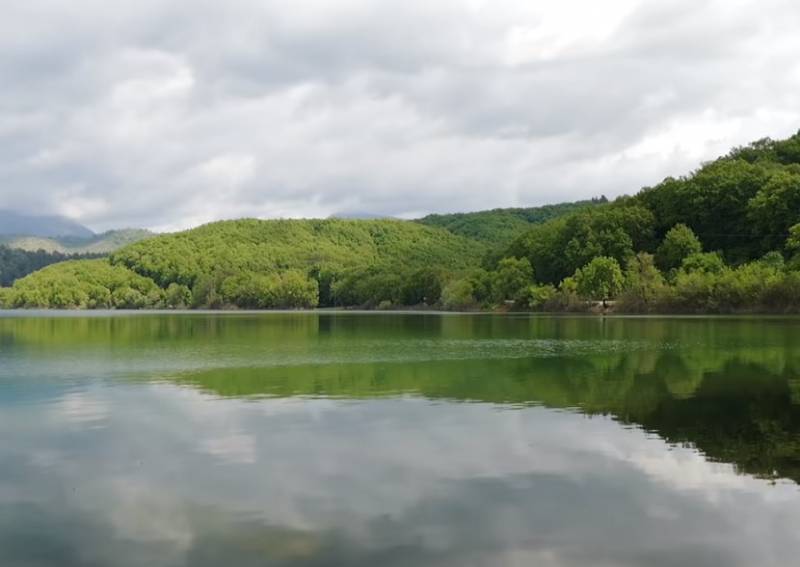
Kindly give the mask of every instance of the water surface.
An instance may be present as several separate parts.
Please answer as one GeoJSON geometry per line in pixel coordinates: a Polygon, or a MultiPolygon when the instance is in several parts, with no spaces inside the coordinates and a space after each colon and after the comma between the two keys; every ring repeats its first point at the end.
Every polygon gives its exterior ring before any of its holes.
{"type": "Polygon", "coordinates": [[[800,318],[607,318],[369,313],[97,314],[15,313],[0,314],[0,566],[373,566],[628,566],[783,566],[796,564],[800,546],[800,318]]]}

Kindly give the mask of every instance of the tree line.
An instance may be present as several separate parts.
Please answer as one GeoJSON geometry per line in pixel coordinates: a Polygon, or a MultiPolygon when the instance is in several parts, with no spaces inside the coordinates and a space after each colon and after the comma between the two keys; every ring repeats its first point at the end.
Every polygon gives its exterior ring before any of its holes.
{"type": "Polygon", "coordinates": [[[0,245],[0,287],[10,286],[18,279],[52,264],[72,259],[84,259],[101,257],[101,254],[67,254],[42,250],[30,251],[0,245]]]}
{"type": "Polygon", "coordinates": [[[767,139],[742,147],[682,178],[670,178],[631,197],[621,197],[612,203],[573,213],[536,226],[522,233],[484,269],[454,282],[444,289],[443,304],[455,306],[477,306],[511,301],[516,307],[555,311],[587,310],[592,301],[615,301],[615,310],[633,312],[666,312],[719,313],[743,311],[800,312],[800,133],[785,140],[775,141],[767,139]]]}
{"type": "Polygon", "coordinates": [[[685,177],[666,179],[657,185],[609,202],[582,203],[537,212],[550,220],[518,226],[510,240],[506,220],[524,209],[427,218],[429,224],[392,220],[241,220],[214,223],[181,233],[160,236],[124,247],[105,260],[56,264],[20,280],[0,292],[0,301],[11,307],[239,307],[243,308],[344,307],[390,308],[416,305],[449,309],[488,309],[507,308],[553,311],[583,311],[600,302],[628,312],[677,312],[800,311],[800,133],[783,141],[764,140],[736,149],[685,177]]]}

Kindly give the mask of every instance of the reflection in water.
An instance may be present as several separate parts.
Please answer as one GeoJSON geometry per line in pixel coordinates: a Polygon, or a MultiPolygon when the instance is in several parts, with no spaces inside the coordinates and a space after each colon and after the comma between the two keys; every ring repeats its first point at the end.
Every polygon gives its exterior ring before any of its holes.
{"type": "Polygon", "coordinates": [[[800,518],[800,422],[798,415],[800,364],[800,321],[789,319],[621,319],[352,314],[192,315],[0,318],[0,538],[0,565],[376,565],[790,565],[800,550],[795,532],[800,518]]]}
{"type": "Polygon", "coordinates": [[[615,361],[604,359],[599,364],[590,357],[568,359],[563,357],[499,360],[472,360],[402,363],[219,369],[182,374],[173,378],[177,383],[191,384],[221,396],[330,396],[344,398],[367,398],[408,393],[435,399],[527,405],[538,404],[553,408],[574,408],[588,414],[610,415],[621,422],[638,425],[673,443],[691,443],[712,459],[735,464],[740,471],[763,477],[785,477],[800,483],[800,406],[793,402],[794,370],[775,374],[760,365],[733,357],[729,360],[715,360],[711,367],[690,369],[678,353],[670,352],[657,356],[651,369],[637,354],[619,355],[615,361]]]}

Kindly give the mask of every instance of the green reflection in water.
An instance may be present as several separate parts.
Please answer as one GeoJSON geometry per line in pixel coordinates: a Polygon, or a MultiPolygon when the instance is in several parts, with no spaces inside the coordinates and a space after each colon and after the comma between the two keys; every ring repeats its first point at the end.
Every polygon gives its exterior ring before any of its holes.
{"type": "Polygon", "coordinates": [[[517,317],[437,315],[281,313],[275,314],[194,315],[109,317],[0,318],[0,349],[37,357],[40,368],[49,361],[63,373],[68,372],[67,354],[74,360],[74,372],[86,374],[88,368],[113,359],[127,379],[169,381],[225,397],[296,396],[363,398],[409,395],[432,399],[576,409],[584,413],[610,415],[622,423],[637,425],[675,444],[691,443],[711,459],[734,464],[739,471],[766,478],[785,477],[800,483],[800,350],[800,323],[797,319],[713,318],[623,318],[517,317]]]}
{"type": "Polygon", "coordinates": [[[797,555],[798,491],[790,482],[773,485],[709,464],[692,449],[670,448],[638,427],[676,444],[697,447],[708,459],[733,464],[738,472],[762,478],[784,477],[799,482],[800,319],[607,318],[308,313],[20,315],[0,313],[0,425],[6,434],[0,447],[0,565],[29,566],[141,565],[174,566],[466,565],[555,564],[571,567],[591,565],[789,565],[797,555]]]}

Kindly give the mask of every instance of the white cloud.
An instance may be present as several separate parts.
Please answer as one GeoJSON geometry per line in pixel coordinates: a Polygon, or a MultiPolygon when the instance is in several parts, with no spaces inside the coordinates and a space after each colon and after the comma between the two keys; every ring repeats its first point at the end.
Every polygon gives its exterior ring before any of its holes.
{"type": "Polygon", "coordinates": [[[324,216],[344,210],[404,216],[428,212],[535,204],[633,192],[668,175],[682,175],[733,146],[766,136],[784,137],[800,128],[800,67],[798,63],[800,12],[791,0],[688,1],[650,2],[623,0],[600,4],[577,0],[560,3],[459,0],[373,3],[363,0],[282,3],[250,0],[157,2],[149,0],[108,3],[92,0],[62,4],[33,0],[5,10],[0,26],[0,74],[5,78],[0,103],[0,207],[67,213],[97,229],[133,225],[175,229],[218,218],[324,216]]]}

